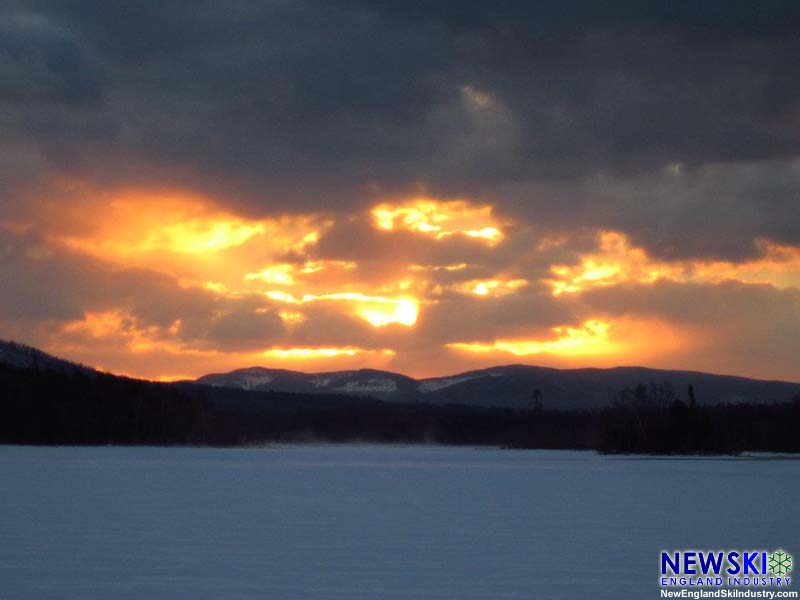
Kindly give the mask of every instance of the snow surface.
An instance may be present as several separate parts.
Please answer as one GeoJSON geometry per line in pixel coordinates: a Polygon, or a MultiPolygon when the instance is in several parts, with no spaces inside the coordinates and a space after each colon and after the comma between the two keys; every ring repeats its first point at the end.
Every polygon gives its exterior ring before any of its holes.
{"type": "Polygon", "coordinates": [[[590,453],[405,446],[306,446],[253,449],[0,447],[0,578],[3,600],[124,599],[390,600],[612,599],[656,598],[661,549],[783,548],[797,556],[800,524],[792,508],[800,490],[797,461],[763,458],[664,458],[603,457],[590,453]]]}
{"type": "Polygon", "coordinates": [[[417,390],[422,393],[428,393],[467,381],[477,379],[488,377],[503,377],[507,375],[501,371],[490,371],[479,373],[467,374],[459,376],[430,379],[420,382],[417,387],[417,390]]]}
{"type": "Polygon", "coordinates": [[[258,376],[246,375],[238,379],[238,386],[245,390],[250,390],[255,389],[263,385],[270,383],[274,380],[274,377],[270,375],[262,375],[258,376]]]}
{"type": "Polygon", "coordinates": [[[417,387],[418,391],[422,393],[428,393],[467,381],[477,378],[482,377],[482,375],[471,375],[465,376],[433,379],[420,382],[417,387]]]}
{"type": "Polygon", "coordinates": [[[334,390],[351,393],[360,393],[379,392],[388,393],[397,391],[397,385],[396,381],[390,378],[371,378],[368,379],[349,381],[342,385],[335,388],[334,390]]]}

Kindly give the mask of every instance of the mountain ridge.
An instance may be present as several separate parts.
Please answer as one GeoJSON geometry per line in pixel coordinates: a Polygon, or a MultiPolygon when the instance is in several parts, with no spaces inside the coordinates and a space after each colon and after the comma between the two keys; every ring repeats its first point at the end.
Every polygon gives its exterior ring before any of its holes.
{"type": "Polygon", "coordinates": [[[202,376],[195,381],[205,385],[263,391],[368,395],[384,400],[402,402],[423,402],[435,404],[460,404],[517,408],[531,405],[535,391],[539,389],[538,396],[549,408],[578,409],[599,408],[611,404],[621,390],[643,384],[647,386],[661,386],[661,393],[671,393],[688,401],[688,389],[691,385],[700,403],[706,404],[751,402],[762,403],[787,401],[800,393],[800,383],[756,379],[733,375],[721,375],[689,370],[670,370],[633,366],[598,368],[561,369],[520,364],[509,364],[468,371],[447,376],[416,379],[399,373],[373,369],[363,369],[310,373],[263,367],[251,367],[202,376]]]}
{"type": "MultiPolygon", "coordinates": [[[[557,369],[516,363],[473,370],[446,376],[415,379],[403,374],[377,369],[359,369],[308,373],[301,371],[263,367],[247,367],[224,373],[212,373],[186,383],[259,392],[275,392],[325,396],[342,395],[375,399],[392,402],[437,405],[457,404],[480,407],[531,408],[536,396],[547,409],[576,410],[601,409],[614,403],[623,389],[633,390],[639,384],[647,385],[649,397],[689,399],[688,389],[691,385],[698,403],[703,405],[749,403],[760,404],[785,402],[800,397],[800,383],[755,379],[733,375],[721,375],[689,370],[667,370],[633,366],[602,368],[557,369]]],[[[83,365],[56,357],[35,348],[14,342],[0,340],[0,363],[20,368],[95,375],[101,372],[83,365]]]]}
{"type": "MultiPolygon", "coordinates": [[[[497,367],[448,379],[419,381],[401,376],[389,379],[384,371],[362,370],[316,374],[318,388],[343,387],[349,394],[255,391],[185,382],[153,382],[105,373],[52,357],[30,347],[0,342],[0,444],[97,445],[263,446],[272,443],[334,442],[479,445],[506,448],[568,449],[651,454],[736,454],[742,452],[800,452],[800,386],[687,373],[703,394],[698,402],[679,402],[676,396],[666,397],[659,386],[627,392],[623,402],[606,408],[586,404],[558,405],[555,385],[540,388],[546,407],[529,399],[530,374],[564,376],[559,370],[524,366],[497,367]],[[761,386],[779,386],[782,401],[789,390],[795,395],[790,402],[768,403],[714,404],[708,381],[761,386]],[[427,383],[427,402],[384,402],[364,392],[380,387],[389,395],[386,379],[416,389],[427,383]],[[522,409],[507,407],[509,386],[524,392],[522,409]],[[477,381],[477,397],[464,399],[477,381]]],[[[574,400],[597,386],[596,376],[612,377],[611,385],[616,386],[627,377],[655,374],[651,370],[623,368],[615,370],[587,369],[578,375],[568,372],[565,382],[584,386],[561,389],[574,400]]],[[[304,380],[303,373],[261,368],[238,371],[263,380],[253,382],[255,388],[280,373],[304,380]]]]}
{"type": "Polygon", "coordinates": [[[67,373],[81,372],[86,374],[93,373],[99,373],[100,371],[79,363],[58,357],[31,346],[13,341],[0,339],[0,363],[13,367],[29,369],[39,369],[67,373]]]}

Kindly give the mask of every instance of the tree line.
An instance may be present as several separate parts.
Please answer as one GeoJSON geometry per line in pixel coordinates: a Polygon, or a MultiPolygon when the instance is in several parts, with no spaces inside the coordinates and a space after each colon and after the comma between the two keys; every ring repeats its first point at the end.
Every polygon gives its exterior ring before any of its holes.
{"type": "Polygon", "coordinates": [[[561,411],[545,406],[541,392],[534,391],[530,409],[488,408],[453,404],[444,406],[395,403],[337,395],[314,395],[212,388],[193,384],[156,383],[85,371],[59,372],[0,365],[0,443],[56,445],[197,445],[228,446],[311,441],[329,442],[424,443],[501,446],[511,448],[594,449],[606,452],[656,453],[735,453],[745,451],[800,452],[800,398],[778,405],[698,405],[692,389],[685,402],[665,383],[622,390],[611,407],[597,411],[561,411]]]}
{"type": "Polygon", "coordinates": [[[637,386],[623,389],[612,406],[604,411],[603,439],[599,448],[607,452],[665,454],[690,454],[694,453],[737,454],[745,451],[780,452],[800,452],[800,394],[785,403],[758,404],[748,403],[698,403],[693,385],[688,387],[685,400],[680,398],[668,383],[637,386]]]}

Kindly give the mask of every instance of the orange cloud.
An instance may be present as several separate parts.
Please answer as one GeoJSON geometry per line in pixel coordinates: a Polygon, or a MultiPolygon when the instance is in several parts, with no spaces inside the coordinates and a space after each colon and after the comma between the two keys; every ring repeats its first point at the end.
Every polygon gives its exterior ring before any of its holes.
{"type": "MultiPolygon", "coordinates": [[[[616,231],[598,232],[596,249],[578,255],[574,260],[548,260],[551,256],[569,256],[568,234],[533,236],[494,215],[492,205],[424,197],[384,203],[369,209],[372,224],[380,232],[402,231],[437,241],[460,237],[463,244],[432,244],[423,239],[405,256],[402,246],[390,255],[364,247],[363,256],[344,260],[318,243],[334,224],[323,214],[255,218],[241,215],[204,196],[168,191],[130,191],[63,207],[49,205],[30,224],[1,222],[0,227],[27,239],[18,256],[45,266],[91,260],[90,285],[95,273],[118,272],[130,266],[162,273],[158,279],[165,290],[174,282],[175,287],[192,288],[189,293],[165,294],[168,303],[192,297],[205,309],[170,307],[168,319],[181,316],[167,326],[137,320],[127,308],[137,289],[126,290],[124,282],[110,293],[120,296],[85,304],[107,307],[87,313],[57,329],[47,347],[53,351],[76,357],[100,357],[121,371],[169,377],[155,365],[155,357],[166,358],[171,373],[196,372],[263,363],[294,366],[305,370],[390,364],[396,352],[401,364],[404,353],[433,353],[438,348],[439,360],[426,360],[422,368],[429,372],[440,364],[468,364],[474,367],[515,357],[536,357],[536,361],[557,366],[575,358],[576,364],[639,363],[687,348],[691,342],[685,323],[633,320],[613,306],[600,315],[596,305],[587,306],[582,291],[634,283],[646,285],[665,280],[679,283],[719,283],[727,280],[800,288],[800,249],[761,240],[761,257],[743,262],[659,259],[616,231]],[[495,332],[496,339],[481,335],[483,322],[467,323],[471,337],[462,338],[456,316],[437,330],[436,323],[419,318],[428,309],[446,302],[471,304],[466,314],[487,320],[485,332],[495,332]],[[357,338],[328,334],[316,344],[313,318],[349,315],[373,327],[358,327],[357,338]],[[522,316],[529,295],[533,306],[544,307],[542,320],[557,318],[563,325],[533,336],[511,332],[516,310],[522,322],[535,326],[538,316],[522,316]],[[489,250],[463,241],[471,238],[491,247],[508,237],[511,243],[489,250]],[[549,298],[538,295],[541,284],[550,286],[549,298]],[[263,333],[254,333],[252,323],[264,323],[263,333]],[[104,357],[119,352],[118,363],[104,357]]],[[[438,312],[444,322],[451,316],[438,312]]]]}
{"type": "Polygon", "coordinates": [[[497,340],[489,343],[479,342],[458,342],[446,344],[451,349],[479,354],[490,353],[507,353],[517,356],[526,356],[543,354],[566,355],[571,356],[593,354],[606,354],[618,351],[618,347],[609,340],[610,323],[598,320],[588,320],[579,328],[564,326],[552,328],[553,337],[549,339],[533,339],[497,340]]]}
{"type": "Polygon", "coordinates": [[[467,263],[454,263],[454,264],[435,266],[431,266],[415,264],[408,267],[410,271],[419,272],[434,272],[441,271],[452,272],[464,270],[468,267],[467,263]]]}
{"type": "Polygon", "coordinates": [[[294,285],[299,278],[307,279],[312,275],[323,273],[329,274],[332,270],[340,275],[342,271],[349,271],[357,268],[357,264],[352,261],[328,260],[308,260],[301,265],[290,263],[280,263],[268,266],[256,272],[248,273],[244,276],[245,281],[262,281],[269,284],[288,285],[294,285]]]}
{"type": "Polygon", "coordinates": [[[404,230],[440,239],[455,235],[461,235],[483,241],[491,245],[498,243],[503,237],[500,225],[493,216],[493,208],[489,205],[474,204],[464,200],[452,200],[442,201],[424,197],[405,202],[380,204],[371,210],[375,226],[381,230],[387,231],[404,230]]]}
{"type": "Polygon", "coordinates": [[[276,289],[265,293],[267,297],[273,300],[290,304],[302,304],[322,301],[345,302],[351,312],[376,327],[381,327],[391,324],[398,324],[410,327],[416,323],[419,310],[419,302],[413,297],[391,298],[369,295],[353,292],[330,293],[317,295],[307,294],[299,298],[276,289]]]}
{"type": "Polygon", "coordinates": [[[617,366],[623,364],[662,364],[666,360],[673,360],[682,353],[702,349],[705,337],[699,332],[667,322],[654,319],[634,319],[626,317],[611,318],[607,317],[587,320],[580,326],[560,326],[552,328],[550,337],[500,339],[491,341],[457,342],[445,344],[447,348],[463,355],[482,356],[491,361],[504,361],[504,356],[527,357],[536,357],[537,363],[555,366],[617,366]]]}
{"type": "Polygon", "coordinates": [[[527,286],[530,282],[524,279],[518,278],[505,280],[501,279],[477,280],[471,280],[450,286],[452,289],[460,293],[472,295],[485,298],[496,298],[508,295],[514,293],[520,289],[527,286]]]}
{"type": "Polygon", "coordinates": [[[54,246],[63,246],[99,259],[129,267],[147,268],[169,274],[186,282],[217,281],[229,287],[246,273],[254,271],[257,264],[272,260],[275,256],[291,253],[303,253],[318,242],[322,234],[332,225],[331,221],[315,215],[283,216],[264,219],[252,219],[233,214],[208,198],[183,192],[139,190],[117,193],[102,201],[89,197],[79,206],[60,207],[48,206],[37,228],[44,230],[46,239],[54,246]]]}
{"type": "Polygon", "coordinates": [[[309,363],[334,369],[369,365],[377,368],[386,366],[396,354],[394,350],[387,348],[373,349],[350,345],[343,346],[283,345],[269,346],[253,351],[221,351],[214,348],[196,347],[178,338],[181,322],[177,321],[166,327],[144,326],[131,314],[122,309],[98,312],[87,312],[82,318],[64,324],[48,349],[77,358],[89,355],[101,347],[106,363],[102,367],[95,363],[96,368],[109,368],[120,374],[151,378],[163,381],[192,378],[204,373],[213,365],[234,368],[244,365],[260,365],[277,363],[302,368],[309,363]],[[191,375],[160,372],[165,362],[173,366],[177,358],[183,364],[198,364],[202,366],[191,375]],[[145,366],[133,371],[123,365],[132,359],[145,366]],[[113,361],[114,356],[120,357],[121,363],[113,361]]]}
{"type": "Polygon", "coordinates": [[[189,349],[168,340],[177,334],[181,326],[181,321],[176,321],[168,327],[144,326],[131,314],[121,310],[110,310],[108,311],[89,311],[85,313],[82,319],[68,322],[62,326],[61,333],[66,335],[66,340],[73,339],[80,343],[89,340],[109,340],[122,343],[129,351],[135,353],[146,352],[156,349],[167,348],[175,352],[189,351],[189,349]]]}
{"type": "Polygon", "coordinates": [[[302,323],[306,321],[306,317],[303,313],[296,311],[289,311],[285,310],[283,311],[279,311],[278,315],[282,320],[285,325],[296,325],[302,323]]]}
{"type": "Polygon", "coordinates": [[[347,346],[345,347],[302,347],[280,348],[273,348],[263,351],[261,355],[268,358],[280,358],[278,359],[295,358],[304,359],[321,357],[328,358],[342,356],[354,357],[360,355],[367,354],[380,353],[386,356],[394,356],[395,352],[389,349],[375,350],[365,350],[361,348],[347,346]]]}
{"type": "Polygon", "coordinates": [[[241,245],[255,237],[267,238],[271,243],[283,250],[298,249],[316,242],[319,234],[308,217],[291,219],[249,220],[218,209],[208,200],[197,196],[134,194],[130,193],[114,198],[96,215],[86,217],[90,227],[89,235],[68,237],[65,241],[74,247],[93,253],[100,251],[106,256],[117,256],[161,251],[190,254],[212,253],[241,245]]]}
{"type": "Polygon", "coordinates": [[[643,248],[632,246],[627,236],[618,232],[604,231],[599,234],[599,251],[581,256],[579,263],[574,265],[553,265],[551,269],[552,277],[548,280],[554,296],[579,293],[585,290],[628,283],[650,283],[663,279],[679,282],[719,283],[728,280],[736,280],[746,283],[766,283],[781,287],[800,287],[800,248],[781,246],[765,240],[759,241],[762,257],[742,262],[693,260],[671,261],[661,261],[651,258],[643,248]]]}

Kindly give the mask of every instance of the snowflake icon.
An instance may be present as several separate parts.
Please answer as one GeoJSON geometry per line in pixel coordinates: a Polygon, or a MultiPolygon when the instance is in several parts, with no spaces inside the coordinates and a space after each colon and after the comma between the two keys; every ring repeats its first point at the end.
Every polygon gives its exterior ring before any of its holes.
{"type": "Polygon", "coordinates": [[[786,553],[782,550],[777,550],[768,556],[768,564],[770,571],[776,575],[784,575],[788,573],[792,570],[792,556],[786,553]]]}

